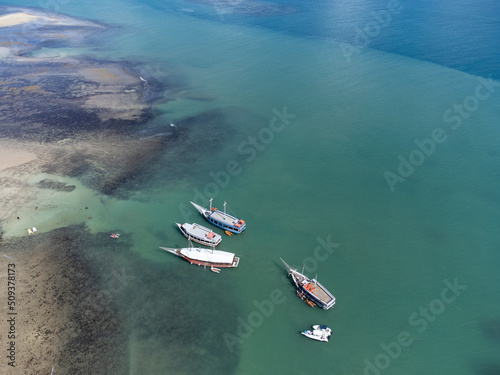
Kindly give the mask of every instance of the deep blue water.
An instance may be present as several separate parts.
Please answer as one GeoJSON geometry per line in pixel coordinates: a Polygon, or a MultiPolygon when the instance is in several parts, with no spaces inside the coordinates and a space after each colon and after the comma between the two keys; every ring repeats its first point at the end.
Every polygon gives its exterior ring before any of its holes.
{"type": "MultiPolygon", "coordinates": [[[[404,1],[380,0],[352,2],[323,0],[290,2],[282,0],[267,2],[294,8],[289,14],[282,16],[251,16],[239,14],[226,14],[214,7],[207,5],[194,7],[193,16],[220,22],[268,28],[281,33],[288,33],[299,37],[328,39],[377,49],[439,64],[476,75],[500,77],[500,55],[498,51],[500,8],[500,2],[493,0],[485,0],[473,1],[469,0],[449,1],[416,0],[404,1]],[[377,35],[367,38],[359,37],[359,29],[364,34],[377,35]]],[[[175,9],[181,3],[188,7],[194,4],[187,2],[165,2],[156,0],[144,2],[161,10],[166,8],[175,9]]],[[[242,1],[229,1],[226,3],[240,5],[242,1]]]]}

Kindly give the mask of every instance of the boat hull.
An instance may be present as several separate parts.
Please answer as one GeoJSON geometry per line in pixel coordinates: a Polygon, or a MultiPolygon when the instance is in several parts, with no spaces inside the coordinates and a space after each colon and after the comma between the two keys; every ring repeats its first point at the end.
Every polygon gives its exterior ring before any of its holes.
{"type": "Polygon", "coordinates": [[[185,256],[180,256],[191,264],[196,264],[194,265],[209,267],[217,269],[218,268],[235,268],[238,266],[240,257],[235,257],[233,263],[229,264],[217,263],[202,261],[195,260],[187,257],[185,256]]]}
{"type": "Polygon", "coordinates": [[[301,332],[301,334],[311,339],[319,341],[328,342],[330,337],[332,333],[332,330],[325,325],[313,325],[313,330],[305,330],[301,332]]]}
{"type": "Polygon", "coordinates": [[[214,225],[220,228],[233,233],[238,234],[242,233],[246,228],[246,224],[244,221],[224,212],[217,209],[210,210],[194,203],[195,202],[190,202],[205,218],[208,221],[214,225]]]}
{"type": "Polygon", "coordinates": [[[308,338],[318,341],[327,342],[329,341],[330,336],[328,333],[321,331],[314,330],[314,331],[309,330],[305,330],[300,333],[308,338]]]}
{"type": "MultiPolygon", "coordinates": [[[[289,274],[292,278],[292,280],[298,291],[300,291],[305,298],[310,301],[319,306],[325,310],[327,310],[334,306],[335,302],[335,298],[324,286],[314,279],[310,279],[306,276],[292,268],[285,262],[281,259],[287,268],[289,274]]],[[[300,294],[297,295],[302,298],[300,294]]]]}
{"type": "Polygon", "coordinates": [[[218,246],[223,238],[220,235],[216,234],[207,228],[195,223],[191,224],[187,223],[182,224],[176,223],[176,224],[185,237],[195,242],[208,246],[218,246]],[[212,239],[207,238],[212,234],[212,239]]]}
{"type": "Polygon", "coordinates": [[[302,292],[303,292],[307,299],[308,299],[325,310],[330,309],[336,303],[334,298],[329,301],[325,301],[319,298],[308,289],[304,286],[307,285],[316,284],[316,287],[325,288],[315,280],[308,279],[305,283],[301,282],[295,275],[292,275],[292,278],[296,287],[302,292]]]}
{"type": "Polygon", "coordinates": [[[161,249],[171,253],[184,259],[191,264],[194,264],[199,266],[219,268],[234,268],[238,266],[240,258],[235,256],[235,254],[226,252],[201,248],[182,248],[176,249],[172,248],[160,247],[161,249]]]}
{"type": "Polygon", "coordinates": [[[237,228],[233,226],[228,225],[224,223],[213,219],[209,216],[207,217],[206,215],[206,218],[209,222],[218,227],[232,233],[239,234],[243,232],[246,228],[246,224],[239,228],[237,228]]]}

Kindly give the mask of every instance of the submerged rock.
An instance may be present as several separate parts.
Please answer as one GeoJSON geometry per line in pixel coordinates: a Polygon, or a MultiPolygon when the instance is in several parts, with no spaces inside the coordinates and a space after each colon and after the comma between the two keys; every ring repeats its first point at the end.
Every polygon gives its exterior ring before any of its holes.
{"type": "Polygon", "coordinates": [[[65,183],[49,179],[45,179],[37,183],[37,185],[41,188],[55,190],[57,191],[70,192],[74,191],[76,187],[73,185],[68,185],[65,183]]]}
{"type": "Polygon", "coordinates": [[[143,87],[139,77],[116,63],[92,61],[80,59],[49,61],[42,59],[31,58],[14,61],[0,61],[0,70],[4,78],[0,82],[0,99],[2,103],[2,112],[0,116],[0,131],[2,135],[14,138],[35,139],[46,142],[53,142],[69,137],[73,137],[92,130],[107,130],[112,124],[109,120],[123,121],[120,125],[143,122],[151,117],[150,108],[142,99],[143,87]]]}

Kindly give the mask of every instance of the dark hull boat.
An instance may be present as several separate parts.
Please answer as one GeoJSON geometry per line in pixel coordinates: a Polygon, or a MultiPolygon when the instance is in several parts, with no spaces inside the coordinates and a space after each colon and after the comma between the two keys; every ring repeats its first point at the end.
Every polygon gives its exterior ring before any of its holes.
{"type": "Polygon", "coordinates": [[[190,202],[209,222],[227,231],[234,233],[242,233],[246,228],[246,223],[242,220],[235,217],[227,213],[225,209],[226,205],[224,201],[224,211],[219,210],[212,206],[212,199],[210,199],[210,208],[208,209],[194,203],[190,202]]]}
{"type": "Polygon", "coordinates": [[[335,297],[321,284],[315,279],[310,279],[305,275],[290,267],[284,260],[280,258],[285,265],[289,274],[291,277],[297,289],[298,295],[312,306],[317,305],[326,310],[330,309],[335,303],[335,297]]]}

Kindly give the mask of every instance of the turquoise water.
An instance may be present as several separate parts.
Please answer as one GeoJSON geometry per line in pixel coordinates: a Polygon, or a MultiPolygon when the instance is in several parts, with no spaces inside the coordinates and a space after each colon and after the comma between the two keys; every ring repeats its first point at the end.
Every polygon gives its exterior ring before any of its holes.
{"type": "MultiPolygon", "coordinates": [[[[136,280],[118,300],[130,324],[129,353],[132,374],[266,373],[273,374],[481,374],[498,372],[500,310],[498,261],[499,234],[498,149],[500,94],[498,80],[486,86],[476,75],[498,77],[498,9],[486,0],[482,6],[492,10],[488,16],[464,2],[438,10],[410,2],[369,45],[348,59],[342,51],[346,42],[353,42],[353,29],[372,21],[372,12],[386,9],[386,3],[365,1],[358,5],[297,3],[298,13],[267,17],[227,12],[242,3],[228,1],[226,8],[179,1],[164,4],[151,1],[89,2],[57,1],[59,12],[116,25],[86,51],[102,57],[136,59],[145,62],[150,74],[181,81],[191,96],[157,105],[155,124],[177,123],[190,129],[190,141],[167,150],[151,178],[138,186],[136,196],[129,200],[115,201],[102,232],[118,225],[129,241],[131,254],[141,259],[132,267],[136,280]],[[247,231],[239,236],[225,237],[220,247],[241,255],[240,267],[216,274],[157,251],[158,246],[185,246],[185,241],[173,224],[177,221],[202,222],[189,200],[205,204],[211,196],[218,207],[225,199],[233,212],[247,221],[247,231]],[[311,308],[296,298],[279,257],[319,279],[337,297],[337,304],[330,312],[311,308]],[[327,344],[306,340],[298,332],[320,322],[333,328],[332,341],[327,344]],[[460,31],[471,40],[467,47],[437,43],[435,32],[450,23],[447,39],[460,31]],[[400,156],[417,164],[391,186],[383,173],[399,174],[400,156]],[[451,120],[455,103],[467,108],[459,120],[451,120]],[[424,25],[418,14],[431,15],[440,22],[424,25]],[[436,137],[425,153],[416,144],[436,137]],[[448,283],[467,286],[453,294],[448,283]],[[472,16],[452,22],[455,12],[472,16]],[[482,38],[470,31],[479,24],[482,38]],[[208,101],[191,99],[197,95],[213,99],[208,101]],[[434,40],[425,49],[426,37],[434,40]],[[202,120],[185,120],[200,115],[202,120]]],[[[117,254],[110,267],[130,266],[128,258],[117,254]]],[[[21,5],[38,6],[38,2],[27,2],[21,5]]]]}

